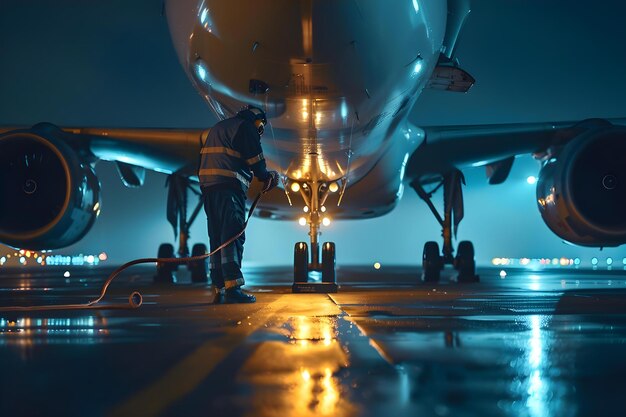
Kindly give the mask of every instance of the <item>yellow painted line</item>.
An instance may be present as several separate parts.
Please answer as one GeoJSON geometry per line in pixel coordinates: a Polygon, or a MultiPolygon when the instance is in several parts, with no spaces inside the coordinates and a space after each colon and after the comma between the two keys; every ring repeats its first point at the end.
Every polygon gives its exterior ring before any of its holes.
{"type": "MultiPolygon", "coordinates": [[[[169,406],[193,391],[213,370],[223,360],[251,334],[278,314],[278,307],[286,296],[282,296],[256,312],[254,314],[264,318],[249,326],[238,326],[226,335],[209,341],[203,344],[184,359],[169,370],[159,379],[114,409],[109,415],[110,417],[127,416],[156,416],[162,412],[169,406]]],[[[282,308],[288,307],[289,303],[284,303],[282,308]]]]}

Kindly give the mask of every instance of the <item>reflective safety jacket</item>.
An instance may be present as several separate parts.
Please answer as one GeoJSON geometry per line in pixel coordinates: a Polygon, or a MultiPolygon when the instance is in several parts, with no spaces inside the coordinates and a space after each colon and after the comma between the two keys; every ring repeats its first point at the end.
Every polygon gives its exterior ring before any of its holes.
{"type": "Polygon", "coordinates": [[[199,179],[202,189],[220,185],[220,186],[229,185],[247,193],[253,174],[263,182],[269,177],[260,142],[260,137],[252,121],[240,116],[236,116],[219,122],[209,131],[202,147],[199,171],[199,179]]]}

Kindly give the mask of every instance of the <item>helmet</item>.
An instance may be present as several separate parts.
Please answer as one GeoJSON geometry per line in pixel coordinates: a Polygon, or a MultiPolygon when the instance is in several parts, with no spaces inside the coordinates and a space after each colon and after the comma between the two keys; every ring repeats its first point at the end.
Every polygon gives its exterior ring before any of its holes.
{"type": "Polygon", "coordinates": [[[264,127],[267,123],[266,113],[261,109],[252,105],[249,105],[242,108],[236,115],[252,121],[254,124],[260,136],[264,134],[264,127]]]}

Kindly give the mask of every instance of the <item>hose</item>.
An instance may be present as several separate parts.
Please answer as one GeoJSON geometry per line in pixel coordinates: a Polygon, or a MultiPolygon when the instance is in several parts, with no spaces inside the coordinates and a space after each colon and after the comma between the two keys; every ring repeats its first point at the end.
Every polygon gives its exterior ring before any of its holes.
{"type": "Polygon", "coordinates": [[[269,191],[269,183],[255,198],[250,208],[242,230],[213,251],[207,254],[182,258],[142,258],[133,260],[126,263],[119,267],[111,273],[103,285],[99,296],[93,300],[86,303],[80,304],[49,305],[31,306],[16,306],[0,307],[0,312],[13,311],[38,311],[61,310],[70,310],[93,309],[101,308],[108,309],[134,309],[140,307],[143,301],[142,295],[137,291],[133,291],[129,296],[127,304],[97,305],[103,300],[112,281],[122,272],[132,266],[145,263],[169,263],[178,264],[204,260],[215,254],[235,241],[245,232],[249,221],[260,199],[265,192],[269,191]]]}

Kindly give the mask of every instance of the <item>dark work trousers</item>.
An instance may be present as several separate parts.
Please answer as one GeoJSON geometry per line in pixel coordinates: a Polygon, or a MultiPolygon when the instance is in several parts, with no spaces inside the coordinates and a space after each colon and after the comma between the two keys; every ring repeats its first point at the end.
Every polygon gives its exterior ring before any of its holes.
{"type": "MultiPolygon", "coordinates": [[[[212,187],[202,190],[205,211],[207,216],[208,232],[210,243],[210,251],[212,252],[220,246],[243,230],[245,221],[245,204],[246,196],[243,191],[224,187],[212,187]]],[[[231,288],[244,285],[244,279],[241,270],[243,249],[246,234],[242,234],[238,239],[210,257],[210,277],[213,284],[216,288],[231,288]]]]}

